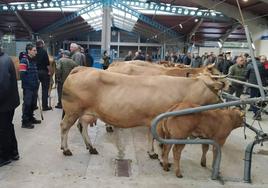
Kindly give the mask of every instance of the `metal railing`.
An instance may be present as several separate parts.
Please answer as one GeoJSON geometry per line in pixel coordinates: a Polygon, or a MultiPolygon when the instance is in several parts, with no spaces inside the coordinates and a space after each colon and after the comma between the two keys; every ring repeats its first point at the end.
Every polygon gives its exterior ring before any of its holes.
{"type": "MultiPolygon", "coordinates": [[[[156,131],[157,126],[160,121],[165,118],[167,118],[173,116],[180,116],[188,114],[196,113],[208,110],[212,110],[214,109],[227,107],[240,105],[247,104],[251,104],[253,103],[262,101],[262,98],[252,98],[244,100],[236,101],[235,101],[210,105],[197,107],[193,108],[185,109],[178,111],[168,112],[158,115],[152,122],[152,126],[151,130],[154,138],[161,143],[168,144],[208,144],[213,145],[216,147],[216,151],[217,153],[216,158],[212,167],[213,168],[212,173],[211,179],[215,180],[219,178],[219,174],[221,155],[221,151],[219,145],[212,140],[206,139],[198,139],[194,140],[186,139],[164,139],[160,137],[159,136],[156,131]]],[[[268,97],[266,100],[268,101],[268,97]]]]}

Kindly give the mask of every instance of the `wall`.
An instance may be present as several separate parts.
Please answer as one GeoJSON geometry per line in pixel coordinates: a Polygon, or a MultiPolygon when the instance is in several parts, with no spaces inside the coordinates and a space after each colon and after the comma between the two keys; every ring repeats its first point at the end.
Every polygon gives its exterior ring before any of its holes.
{"type": "MultiPolygon", "coordinates": [[[[241,54],[242,53],[249,53],[249,49],[237,48],[223,48],[222,52],[231,51],[231,53],[233,57],[241,54]]],[[[209,52],[213,52],[216,55],[220,54],[219,53],[219,48],[213,47],[200,47],[199,50],[199,55],[203,55],[206,52],[211,53],[209,52]]]]}
{"type": "Polygon", "coordinates": [[[20,52],[24,52],[23,51],[25,52],[25,48],[28,43],[31,43],[31,41],[16,41],[16,56],[18,57],[20,52]]]}
{"type": "Polygon", "coordinates": [[[266,55],[268,58],[268,40],[267,39],[265,40],[260,40],[258,43],[257,55],[266,55]]]}

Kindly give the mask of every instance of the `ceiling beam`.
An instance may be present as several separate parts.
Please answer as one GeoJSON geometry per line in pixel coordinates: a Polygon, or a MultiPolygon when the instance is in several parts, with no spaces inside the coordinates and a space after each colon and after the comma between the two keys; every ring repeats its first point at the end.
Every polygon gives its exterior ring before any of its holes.
{"type": "Polygon", "coordinates": [[[144,15],[139,13],[139,12],[125,4],[121,3],[124,1],[114,0],[112,2],[112,6],[120,10],[128,13],[137,18],[143,22],[160,31],[159,34],[164,33],[165,33],[174,38],[177,37],[181,36],[183,34],[181,34],[171,29],[173,28],[169,28],[159,23],[144,15]]]}
{"type": "Polygon", "coordinates": [[[27,30],[29,32],[30,38],[33,38],[33,35],[34,33],[32,29],[28,23],[27,25],[27,23],[17,11],[14,11],[14,13],[19,20],[20,22],[27,30]]]}
{"type": "Polygon", "coordinates": [[[196,32],[202,24],[204,20],[202,17],[198,23],[197,23],[189,34],[188,36],[190,43],[192,41],[192,37],[194,36],[196,32]]]}
{"type": "Polygon", "coordinates": [[[63,35],[66,33],[73,32],[77,32],[79,36],[79,32],[81,32],[78,30],[86,28],[90,29],[91,27],[88,25],[82,25],[78,27],[77,27],[67,30],[59,32],[56,32],[52,34],[52,36],[56,36],[63,35]]]}
{"type": "Polygon", "coordinates": [[[90,4],[96,2],[93,0],[64,0],[56,1],[48,0],[40,3],[36,1],[37,2],[29,2],[16,4],[11,5],[6,3],[7,4],[0,4],[0,12],[15,11],[19,11],[24,10],[28,11],[29,10],[34,10],[52,8],[60,8],[66,6],[83,5],[90,4]]]}
{"type": "Polygon", "coordinates": [[[145,9],[143,10],[159,11],[169,13],[178,16],[192,16],[204,18],[208,19],[225,20],[229,20],[229,18],[220,13],[218,13],[212,10],[206,9],[208,10],[202,10],[202,11],[198,9],[197,10],[193,9],[190,8],[192,7],[179,6],[169,5],[169,6],[164,3],[154,2],[150,1],[142,2],[139,0],[125,0],[121,2],[128,6],[139,8],[142,10],[145,9]]]}
{"type": "Polygon", "coordinates": [[[98,1],[96,1],[96,2],[89,5],[66,17],[57,21],[51,25],[39,31],[39,33],[43,34],[47,33],[51,33],[51,32],[65,24],[70,22],[72,21],[81,15],[91,11],[101,6],[101,3],[98,1]]]}
{"type": "Polygon", "coordinates": [[[78,21],[80,22],[76,22],[71,24],[67,24],[62,27],[61,27],[54,31],[55,33],[58,32],[67,30],[73,28],[86,24],[88,25],[87,22],[83,21],[78,21]]]}
{"type": "Polygon", "coordinates": [[[232,27],[226,31],[226,33],[219,39],[221,43],[224,43],[228,38],[231,34],[232,33],[236,30],[242,25],[239,24],[234,24],[236,25],[232,25],[232,27]]]}
{"type": "MultiPolygon", "coordinates": [[[[223,13],[223,14],[227,15],[232,18],[236,20],[241,23],[242,23],[241,18],[238,7],[227,3],[225,3],[219,0],[187,0],[195,4],[206,8],[210,8],[223,13]]],[[[264,30],[267,26],[267,20],[263,18],[260,18],[256,19],[257,15],[254,14],[249,11],[243,11],[243,15],[245,20],[245,24],[248,25],[248,26],[250,30],[253,34],[252,37],[254,41],[257,40],[259,40],[264,30]]]]}

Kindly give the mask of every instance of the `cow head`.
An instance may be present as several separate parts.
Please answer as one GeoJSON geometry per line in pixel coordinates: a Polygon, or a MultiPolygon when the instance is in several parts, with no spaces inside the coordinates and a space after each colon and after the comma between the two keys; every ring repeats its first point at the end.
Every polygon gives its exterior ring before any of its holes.
{"type": "Polygon", "coordinates": [[[204,68],[203,73],[206,74],[217,75],[221,75],[220,71],[215,67],[215,63],[208,65],[204,68]]]}
{"type": "Polygon", "coordinates": [[[225,91],[229,89],[229,85],[230,85],[228,81],[228,80],[224,79],[227,77],[224,75],[220,76],[220,75],[202,74],[199,74],[198,78],[203,80],[206,85],[214,91],[217,92],[220,90],[225,90],[225,91]]]}

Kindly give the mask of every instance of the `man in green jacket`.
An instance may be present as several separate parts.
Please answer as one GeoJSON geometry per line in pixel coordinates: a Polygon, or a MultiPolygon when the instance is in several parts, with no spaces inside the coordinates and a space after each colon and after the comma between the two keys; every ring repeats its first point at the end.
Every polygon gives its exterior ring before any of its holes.
{"type": "Polygon", "coordinates": [[[69,74],[74,67],[78,66],[76,62],[73,61],[70,57],[70,51],[66,50],[63,53],[63,54],[62,58],[60,58],[57,64],[56,69],[57,84],[58,100],[58,104],[54,107],[58,108],[62,108],[61,100],[62,90],[63,84],[69,74]]]}
{"type": "MultiPolygon", "coordinates": [[[[236,79],[242,81],[246,81],[245,74],[246,71],[245,60],[243,57],[239,56],[236,60],[236,64],[232,65],[229,70],[229,72],[228,74],[230,78],[236,79]]],[[[230,94],[234,94],[235,92],[236,97],[240,97],[243,92],[244,87],[243,86],[243,85],[233,82],[232,83],[229,92],[230,94]]]]}

